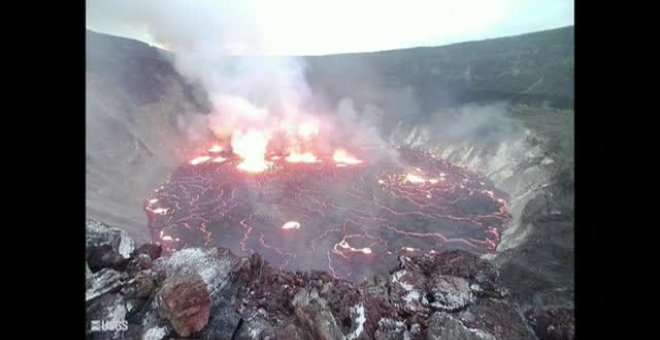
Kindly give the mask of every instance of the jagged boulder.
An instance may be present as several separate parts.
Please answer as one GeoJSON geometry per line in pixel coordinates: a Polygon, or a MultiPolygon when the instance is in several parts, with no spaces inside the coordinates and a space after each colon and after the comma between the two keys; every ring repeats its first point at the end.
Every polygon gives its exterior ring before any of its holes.
{"type": "Polygon", "coordinates": [[[164,283],[158,294],[159,314],[163,317],[170,321],[177,334],[183,337],[188,337],[193,333],[201,331],[207,324],[210,316],[212,301],[206,283],[198,273],[192,270],[180,270],[177,274],[167,278],[164,283]]]}
{"type": "Polygon", "coordinates": [[[427,275],[438,274],[459,277],[466,279],[471,282],[484,286],[485,289],[489,288],[495,284],[498,277],[498,271],[490,262],[481,258],[475,254],[461,250],[451,250],[436,254],[429,254],[416,257],[412,259],[412,262],[419,266],[422,271],[427,275]]]}
{"type": "Polygon", "coordinates": [[[522,317],[497,281],[497,269],[486,260],[465,251],[452,251],[409,258],[401,255],[398,265],[387,275],[375,276],[373,280],[356,283],[336,279],[326,272],[288,272],[273,267],[256,254],[249,258],[238,258],[225,248],[209,249],[189,248],[163,255],[160,245],[146,244],[127,253],[122,232],[94,222],[88,241],[94,247],[86,264],[88,317],[93,320],[128,321],[127,331],[88,332],[88,337],[96,339],[131,339],[136,338],[157,340],[180,337],[193,337],[197,339],[343,339],[348,340],[385,339],[456,339],[473,340],[574,339],[574,323],[571,310],[549,309],[531,309],[522,317]]]}
{"type": "Polygon", "coordinates": [[[92,220],[88,220],[86,224],[86,260],[91,270],[95,272],[102,268],[111,267],[117,267],[126,264],[134,248],[134,243],[127,233],[121,229],[109,226],[103,223],[92,220]]]}
{"type": "Polygon", "coordinates": [[[86,301],[92,300],[104,294],[119,291],[123,285],[120,279],[121,277],[121,273],[115,270],[109,268],[105,268],[93,274],[87,279],[86,286],[86,301]]]}
{"type": "Polygon", "coordinates": [[[390,300],[396,308],[407,314],[418,314],[423,317],[428,315],[429,311],[428,307],[429,303],[426,292],[427,277],[418,271],[405,269],[401,269],[391,274],[390,281],[390,300]]]}
{"type": "Polygon", "coordinates": [[[301,289],[295,294],[291,303],[294,307],[294,312],[296,319],[296,323],[299,327],[303,338],[309,339],[330,340],[343,340],[344,337],[325,299],[321,298],[316,288],[310,289],[301,289]]]}
{"type": "Polygon", "coordinates": [[[139,299],[148,298],[152,293],[156,287],[155,278],[155,274],[151,270],[147,269],[142,271],[137,272],[132,278],[127,281],[121,291],[124,296],[128,298],[137,298],[139,299]]]}
{"type": "Polygon", "coordinates": [[[534,340],[535,337],[520,315],[511,304],[503,300],[487,298],[484,298],[471,305],[464,311],[458,313],[457,317],[466,327],[490,334],[496,339],[517,340],[534,340]]]}
{"type": "Polygon", "coordinates": [[[473,295],[468,281],[463,278],[438,274],[434,274],[428,284],[428,290],[431,302],[430,303],[431,308],[435,310],[451,311],[455,311],[463,308],[473,301],[473,295]]]}
{"type": "Polygon", "coordinates": [[[378,328],[374,334],[374,340],[397,340],[410,339],[410,333],[407,328],[404,322],[397,320],[386,318],[382,318],[378,323],[378,328]]]}
{"type": "MultiPolygon", "coordinates": [[[[154,265],[155,270],[160,272],[165,278],[158,294],[159,314],[168,319],[177,333],[185,337],[200,331],[208,324],[214,302],[227,289],[231,289],[232,284],[231,273],[238,260],[234,256],[226,252],[220,252],[216,249],[203,250],[198,248],[188,248],[177,252],[166,258],[159,259],[154,265]]],[[[230,308],[231,306],[226,305],[222,308],[230,308]]]]}
{"type": "Polygon", "coordinates": [[[440,312],[436,312],[431,315],[428,321],[426,340],[443,340],[447,339],[456,340],[496,340],[495,336],[478,329],[471,329],[462,324],[461,321],[448,314],[440,312]]]}
{"type": "Polygon", "coordinates": [[[137,257],[143,254],[148,255],[151,260],[155,260],[159,258],[162,254],[162,245],[158,244],[150,243],[146,243],[134,249],[130,257],[137,257]]]}

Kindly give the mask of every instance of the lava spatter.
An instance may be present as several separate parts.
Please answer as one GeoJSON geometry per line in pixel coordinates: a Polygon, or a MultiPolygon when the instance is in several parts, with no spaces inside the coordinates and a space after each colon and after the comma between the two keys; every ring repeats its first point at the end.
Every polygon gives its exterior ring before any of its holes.
{"type": "Polygon", "coordinates": [[[153,237],[169,251],[191,246],[223,246],[243,256],[258,252],[272,263],[285,269],[300,270],[328,270],[337,277],[356,280],[387,271],[398,255],[431,253],[449,249],[463,249],[478,253],[494,251],[509,220],[505,194],[499,191],[484,177],[440,159],[429,153],[408,149],[400,149],[398,158],[371,163],[342,150],[328,155],[316,154],[313,162],[290,162],[283,156],[264,157],[270,164],[264,172],[248,173],[237,166],[246,161],[227,150],[216,148],[179,167],[145,204],[153,237]]]}

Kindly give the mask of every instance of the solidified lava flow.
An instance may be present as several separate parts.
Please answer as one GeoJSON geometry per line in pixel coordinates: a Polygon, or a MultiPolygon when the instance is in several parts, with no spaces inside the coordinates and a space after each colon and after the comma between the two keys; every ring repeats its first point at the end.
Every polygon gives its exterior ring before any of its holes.
{"type": "Polygon", "coordinates": [[[167,251],[196,246],[226,247],[243,256],[259,253],[272,264],[288,270],[328,270],[333,276],[357,281],[388,270],[400,254],[432,253],[450,249],[463,249],[478,253],[494,252],[509,218],[505,194],[497,190],[489,180],[469,170],[456,166],[429,153],[400,147],[397,156],[376,162],[362,161],[339,163],[330,154],[313,162],[288,162],[282,157],[273,157],[269,169],[260,173],[247,173],[236,168],[241,160],[232,153],[213,150],[179,167],[145,204],[153,240],[162,243],[167,251]]]}

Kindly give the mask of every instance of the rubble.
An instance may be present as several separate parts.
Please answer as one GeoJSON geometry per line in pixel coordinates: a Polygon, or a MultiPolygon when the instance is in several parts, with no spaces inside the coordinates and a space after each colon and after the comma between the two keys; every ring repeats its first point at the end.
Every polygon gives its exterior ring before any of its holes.
{"type": "Polygon", "coordinates": [[[125,231],[118,228],[111,227],[103,223],[92,220],[88,220],[86,224],[86,260],[92,272],[96,272],[99,268],[120,266],[126,263],[130,255],[134,248],[134,242],[125,231]]]}
{"type": "MultiPolygon", "coordinates": [[[[162,256],[159,245],[147,244],[132,250],[121,266],[115,261],[86,261],[96,264],[87,279],[87,312],[89,320],[127,320],[128,330],[87,332],[89,339],[158,339],[183,338],[206,339],[326,339],[330,340],[401,339],[463,339],[467,340],[572,339],[574,332],[572,310],[530,310],[523,316],[508,299],[505,288],[499,285],[497,269],[489,262],[465,251],[450,251],[401,259],[387,275],[375,276],[372,280],[357,283],[336,279],[326,272],[290,272],[275,268],[257,254],[247,258],[241,258],[222,248],[187,248],[162,256]]],[[[101,224],[94,224],[95,239],[116,240],[112,242],[89,242],[93,245],[116,244],[121,232],[101,224]]],[[[117,259],[119,247],[98,247],[92,252],[95,259],[117,259]]]]}

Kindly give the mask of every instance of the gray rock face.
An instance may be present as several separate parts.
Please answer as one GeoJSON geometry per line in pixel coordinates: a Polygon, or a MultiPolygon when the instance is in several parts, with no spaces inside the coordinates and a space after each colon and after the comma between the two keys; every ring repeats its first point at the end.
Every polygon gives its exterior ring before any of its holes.
{"type": "Polygon", "coordinates": [[[575,333],[574,314],[571,310],[564,308],[546,308],[544,309],[540,309],[528,311],[526,314],[528,320],[537,337],[541,340],[571,340],[575,338],[575,333]]]}
{"type": "Polygon", "coordinates": [[[314,288],[310,290],[302,289],[294,296],[292,303],[297,323],[302,331],[303,337],[311,339],[334,340],[345,339],[335,320],[326,300],[320,297],[317,289],[314,288]]]}
{"type": "Polygon", "coordinates": [[[536,338],[528,326],[512,305],[505,301],[492,299],[488,298],[484,298],[473,304],[464,311],[458,314],[457,318],[468,328],[480,330],[492,335],[496,339],[519,340],[532,340],[536,338]]]}
{"type": "Polygon", "coordinates": [[[267,320],[262,317],[258,316],[246,318],[242,323],[235,334],[234,340],[241,340],[264,339],[275,339],[275,335],[273,327],[267,320]]]}
{"type": "Polygon", "coordinates": [[[117,228],[111,227],[103,223],[92,220],[88,220],[86,226],[86,258],[91,270],[94,271],[104,267],[118,266],[126,262],[130,256],[134,248],[134,244],[132,240],[125,231],[117,228]]]}
{"type": "Polygon", "coordinates": [[[378,328],[374,335],[374,339],[379,340],[397,340],[410,339],[410,335],[408,330],[406,326],[403,322],[390,319],[381,319],[378,324],[378,328]]]}
{"type": "Polygon", "coordinates": [[[473,295],[467,280],[459,277],[440,275],[434,275],[430,281],[429,280],[428,288],[432,301],[429,305],[435,310],[454,311],[466,307],[473,299],[473,295]]]}
{"type": "Polygon", "coordinates": [[[117,292],[124,285],[120,280],[121,274],[117,271],[109,268],[105,268],[91,275],[86,282],[86,301],[89,301],[109,292],[117,292]]]}
{"type": "Polygon", "coordinates": [[[227,340],[234,334],[241,324],[241,316],[234,307],[236,299],[237,290],[235,284],[231,283],[222,289],[213,293],[213,303],[211,307],[211,315],[207,325],[197,336],[201,339],[218,339],[218,335],[226,335],[227,340]]]}
{"type": "Polygon", "coordinates": [[[450,315],[439,312],[435,312],[429,319],[426,339],[431,340],[443,340],[447,339],[458,340],[497,340],[493,335],[477,329],[470,329],[461,323],[461,321],[450,315]]]}
{"type": "Polygon", "coordinates": [[[406,312],[412,314],[418,313],[422,315],[428,315],[429,311],[428,306],[428,301],[426,297],[426,286],[427,278],[419,272],[403,269],[395,272],[391,275],[390,290],[390,298],[395,307],[401,308],[406,312]]]}

